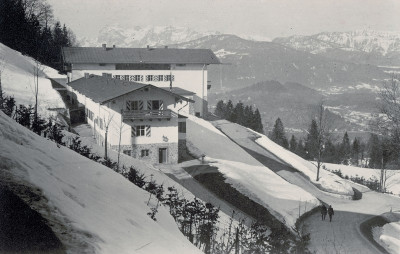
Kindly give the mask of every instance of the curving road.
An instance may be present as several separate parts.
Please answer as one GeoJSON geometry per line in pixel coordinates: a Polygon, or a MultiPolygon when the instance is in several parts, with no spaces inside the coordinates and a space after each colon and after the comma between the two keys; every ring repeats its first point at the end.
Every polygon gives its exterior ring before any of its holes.
{"type": "Polygon", "coordinates": [[[312,252],[328,254],[339,253],[362,253],[364,254],[387,253],[362,235],[360,231],[360,224],[369,218],[394,210],[400,210],[400,198],[393,196],[373,192],[363,186],[352,184],[352,186],[363,193],[362,199],[356,201],[343,199],[322,191],[316,187],[303,175],[259,145],[253,141],[257,138],[255,134],[241,126],[224,120],[211,122],[233,141],[240,146],[261,163],[289,182],[302,188],[312,194],[324,203],[332,205],[335,211],[335,214],[332,222],[327,221],[322,221],[319,213],[312,215],[305,220],[304,224],[306,231],[310,233],[311,239],[309,247],[312,252]]]}

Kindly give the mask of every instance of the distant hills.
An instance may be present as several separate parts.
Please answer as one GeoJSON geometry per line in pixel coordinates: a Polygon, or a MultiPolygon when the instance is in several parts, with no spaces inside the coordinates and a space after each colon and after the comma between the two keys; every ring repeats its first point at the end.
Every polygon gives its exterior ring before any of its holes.
{"type": "Polygon", "coordinates": [[[242,87],[267,80],[275,80],[281,82],[294,82],[299,83],[311,88],[328,91],[336,87],[342,87],[355,86],[362,83],[373,84],[378,83],[388,75],[383,70],[375,66],[368,64],[361,64],[337,60],[303,51],[298,50],[273,42],[262,42],[246,40],[234,35],[211,35],[183,43],[172,45],[173,47],[188,48],[209,48],[214,51],[223,63],[227,63],[229,65],[215,66],[209,66],[209,78],[217,91],[221,88],[221,83],[225,90],[233,89],[242,87]]]}
{"type": "Polygon", "coordinates": [[[390,66],[400,65],[400,32],[389,32],[366,30],[359,30],[361,31],[339,32],[325,32],[309,36],[294,36],[278,38],[274,39],[273,42],[277,43],[299,50],[328,57],[334,59],[359,63],[390,66]]]}

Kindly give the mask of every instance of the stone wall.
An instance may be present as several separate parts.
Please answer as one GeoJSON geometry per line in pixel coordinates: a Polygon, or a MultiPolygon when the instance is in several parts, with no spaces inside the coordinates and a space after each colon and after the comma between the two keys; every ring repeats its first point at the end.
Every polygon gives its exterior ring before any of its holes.
{"type": "MultiPolygon", "coordinates": [[[[132,146],[126,145],[121,146],[120,151],[133,157],[150,163],[157,164],[159,163],[159,148],[167,148],[167,160],[166,164],[173,164],[178,163],[179,149],[183,144],[178,145],[178,143],[159,143],[155,144],[133,144],[132,146]],[[148,156],[141,157],[141,150],[149,150],[148,156]]],[[[118,146],[112,146],[111,149],[118,151],[118,146]]],[[[186,141],[184,145],[186,151],[186,141]]]]}
{"type": "Polygon", "coordinates": [[[178,144],[178,157],[180,161],[185,158],[187,157],[187,152],[186,139],[179,139],[178,144]]]}

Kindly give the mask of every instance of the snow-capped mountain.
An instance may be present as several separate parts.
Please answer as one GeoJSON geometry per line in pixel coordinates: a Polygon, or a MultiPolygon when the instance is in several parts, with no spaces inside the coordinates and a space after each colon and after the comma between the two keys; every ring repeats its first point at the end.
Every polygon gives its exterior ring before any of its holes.
{"type": "Polygon", "coordinates": [[[375,64],[400,64],[400,32],[389,32],[366,30],[357,30],[359,31],[343,32],[325,32],[309,36],[294,36],[277,38],[272,41],[295,49],[309,52],[315,54],[319,54],[337,59],[348,60],[359,62],[375,64]]]}
{"type": "Polygon", "coordinates": [[[217,32],[198,32],[186,27],[158,26],[154,27],[150,26],[143,27],[137,26],[130,28],[123,28],[117,25],[113,26],[109,26],[102,28],[99,32],[97,38],[82,38],[79,42],[80,46],[99,46],[104,43],[108,45],[115,45],[119,47],[146,47],[147,45],[154,46],[160,46],[184,42],[197,39],[212,34],[220,34],[217,32]]]}

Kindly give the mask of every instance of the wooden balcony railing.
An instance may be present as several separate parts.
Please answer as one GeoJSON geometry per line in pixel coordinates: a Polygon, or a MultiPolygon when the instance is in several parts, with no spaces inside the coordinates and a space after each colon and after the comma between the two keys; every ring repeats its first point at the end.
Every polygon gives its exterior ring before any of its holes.
{"type": "Polygon", "coordinates": [[[171,115],[171,110],[124,110],[122,113],[123,120],[141,120],[160,119],[170,119],[172,114],[171,115]]]}

